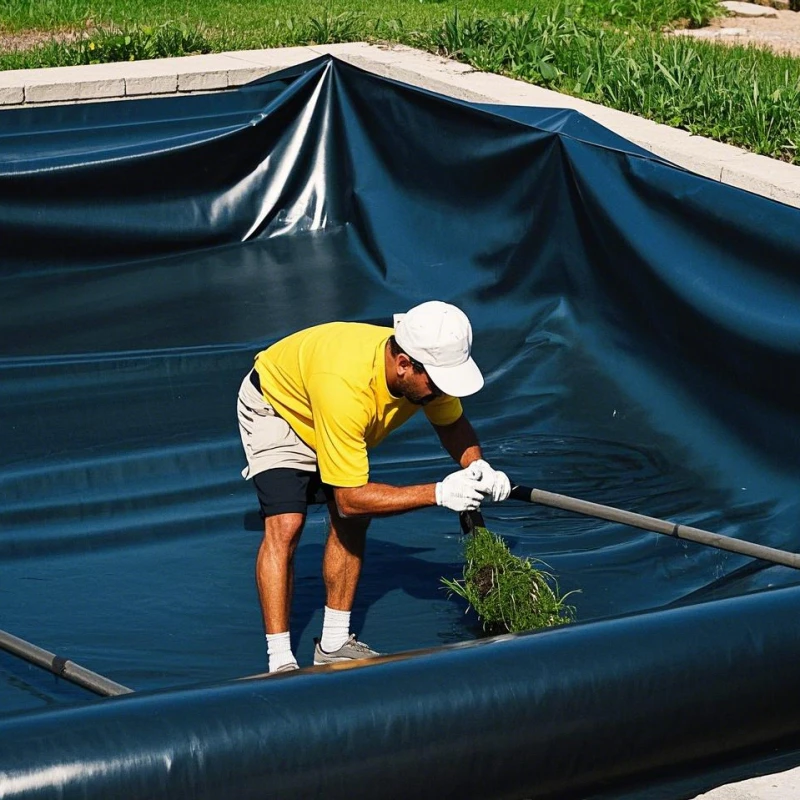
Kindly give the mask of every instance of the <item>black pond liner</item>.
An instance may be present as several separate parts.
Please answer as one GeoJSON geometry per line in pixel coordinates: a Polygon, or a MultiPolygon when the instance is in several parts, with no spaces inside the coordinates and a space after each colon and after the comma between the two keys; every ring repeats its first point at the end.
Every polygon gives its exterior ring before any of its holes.
{"type": "MultiPolygon", "coordinates": [[[[234,680],[263,671],[266,660],[252,573],[259,532],[252,489],[238,475],[243,464],[234,412],[236,390],[256,351],[296,328],[335,319],[388,322],[392,313],[433,297],[456,303],[469,314],[487,387],[464,404],[491,462],[521,483],[791,551],[800,550],[797,486],[800,469],[800,211],[676,168],[571,111],[467,104],[374,76],[326,56],[241,88],[206,95],[10,110],[0,114],[0,628],[137,691],[125,697],[97,700],[55,687],[49,675],[0,660],[0,793],[5,797],[392,797],[687,798],[716,784],[799,763],[800,702],[795,691],[797,571],[557,510],[511,502],[484,508],[487,527],[507,540],[514,554],[544,560],[576,608],[578,624],[533,634],[476,640],[461,606],[446,597],[439,579],[461,574],[459,520],[439,508],[373,522],[354,621],[361,638],[390,656],[350,669],[310,669],[284,676],[234,680]]],[[[374,479],[402,484],[440,479],[452,468],[423,420],[413,420],[373,453],[374,479]]],[[[324,601],[318,572],[326,520],[314,510],[298,550],[292,628],[301,665],[308,664],[324,601]]]]}

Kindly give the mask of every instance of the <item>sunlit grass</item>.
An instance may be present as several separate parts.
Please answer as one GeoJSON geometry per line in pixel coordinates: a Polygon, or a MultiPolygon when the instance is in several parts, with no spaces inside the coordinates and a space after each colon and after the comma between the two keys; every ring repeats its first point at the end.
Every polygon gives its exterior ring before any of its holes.
{"type": "Polygon", "coordinates": [[[464,550],[465,565],[461,579],[442,578],[442,582],[450,592],[463,598],[476,613],[486,633],[492,634],[521,632],[568,623],[574,620],[574,609],[565,603],[566,596],[560,596],[554,576],[541,568],[541,563],[512,555],[503,539],[482,527],[476,527],[466,539],[464,550]]]}
{"type": "Polygon", "coordinates": [[[789,161],[800,162],[800,60],[749,47],[726,47],[682,37],[667,37],[657,32],[610,27],[573,15],[563,5],[547,12],[491,18],[453,14],[434,35],[433,42],[439,51],[468,62],[482,70],[502,73],[706,136],[789,161]]]}
{"type": "MultiPolygon", "coordinates": [[[[0,26],[10,31],[29,29],[49,31],[84,27],[88,21],[93,25],[157,25],[167,22],[179,22],[211,28],[226,36],[239,36],[244,41],[257,44],[274,38],[270,27],[289,20],[301,24],[307,20],[333,17],[345,13],[364,17],[360,24],[362,28],[379,28],[391,21],[404,30],[427,30],[439,24],[457,8],[462,15],[477,14],[488,17],[509,13],[525,13],[534,8],[545,11],[556,5],[556,0],[540,0],[534,4],[517,0],[472,0],[466,3],[456,3],[450,0],[333,0],[323,3],[313,0],[294,0],[291,4],[275,0],[232,0],[226,3],[215,0],[196,0],[190,4],[165,0],[30,0],[4,0],[0,5],[0,26]]],[[[714,0],[572,0],[574,12],[589,18],[613,20],[629,20],[656,28],[677,19],[687,19],[699,9],[708,9],[717,5],[714,0]]]]}

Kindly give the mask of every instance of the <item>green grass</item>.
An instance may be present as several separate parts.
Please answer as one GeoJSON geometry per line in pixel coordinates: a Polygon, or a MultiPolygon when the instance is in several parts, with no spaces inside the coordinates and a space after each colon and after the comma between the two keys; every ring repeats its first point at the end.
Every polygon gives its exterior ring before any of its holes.
{"type": "MultiPolygon", "coordinates": [[[[257,41],[271,20],[302,20],[347,12],[364,15],[371,20],[398,20],[404,27],[424,29],[437,24],[457,6],[446,0],[337,0],[321,3],[316,0],[296,0],[290,4],[276,0],[231,0],[222,4],[216,0],[196,0],[190,4],[163,0],[4,0],[0,7],[0,25],[10,30],[29,29],[55,30],[67,27],[81,27],[89,19],[95,24],[158,24],[169,21],[183,21],[189,24],[202,24],[232,33],[236,28],[242,35],[257,41]]],[[[676,19],[690,17],[694,9],[715,6],[712,0],[575,0],[575,10],[595,18],[632,20],[652,25],[662,25],[676,19]]],[[[555,4],[555,0],[541,0],[535,4],[518,0],[473,0],[457,5],[464,14],[476,13],[486,16],[525,12],[535,8],[547,9],[555,4]]]]}
{"type": "Polygon", "coordinates": [[[779,56],[753,48],[730,48],[680,37],[667,37],[647,29],[617,29],[569,13],[564,5],[547,12],[491,18],[452,16],[438,29],[433,42],[440,51],[484,70],[502,73],[563,92],[774,157],[800,164],[800,59],[779,56]]]}
{"type": "Polygon", "coordinates": [[[303,0],[289,4],[272,0],[197,0],[190,5],[168,0],[4,0],[0,5],[0,32],[39,31],[45,37],[71,31],[83,37],[77,42],[46,41],[34,50],[0,52],[0,69],[58,66],[256,48],[364,40],[396,41],[468,62],[480,70],[498,72],[793,163],[800,163],[800,60],[751,48],[723,46],[680,37],[665,37],[661,31],[668,26],[702,24],[717,6],[713,0],[541,0],[535,4],[518,0],[472,0],[467,4],[444,0],[333,0],[325,4],[303,0]]]}
{"type": "Polygon", "coordinates": [[[463,598],[477,614],[486,632],[492,635],[509,632],[521,632],[568,623],[574,620],[574,609],[564,603],[566,596],[560,596],[555,578],[549,573],[538,568],[531,559],[515,557],[501,538],[482,527],[476,527],[466,539],[464,550],[465,566],[461,579],[441,579],[448,591],[463,598]]]}

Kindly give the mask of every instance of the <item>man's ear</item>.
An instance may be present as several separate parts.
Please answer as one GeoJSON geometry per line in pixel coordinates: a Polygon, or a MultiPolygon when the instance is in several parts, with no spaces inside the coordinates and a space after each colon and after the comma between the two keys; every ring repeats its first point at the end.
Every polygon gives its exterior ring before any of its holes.
{"type": "Polygon", "coordinates": [[[396,364],[398,375],[400,376],[404,375],[413,370],[413,366],[411,361],[407,355],[401,352],[396,358],[396,364]]]}

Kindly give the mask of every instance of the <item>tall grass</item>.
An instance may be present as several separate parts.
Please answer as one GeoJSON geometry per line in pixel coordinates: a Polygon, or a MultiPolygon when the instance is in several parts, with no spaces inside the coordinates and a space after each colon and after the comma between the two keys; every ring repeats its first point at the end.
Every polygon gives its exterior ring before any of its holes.
{"type": "Polygon", "coordinates": [[[650,0],[582,0],[579,7],[585,17],[609,21],[625,25],[634,24],[657,30],[671,23],[678,21],[693,27],[700,27],[707,24],[711,17],[718,14],[720,10],[716,0],[663,0],[657,4],[650,0]]]}
{"type": "MultiPolygon", "coordinates": [[[[237,31],[250,38],[257,38],[260,30],[276,19],[282,21],[292,18],[296,21],[335,16],[347,12],[362,14],[371,19],[397,20],[405,29],[427,29],[437,23],[457,5],[451,0],[324,0],[295,0],[290,4],[277,0],[194,0],[190,4],[175,0],[1,0],[0,5],[0,29],[16,30],[26,28],[57,30],[68,26],[80,28],[87,19],[99,25],[145,24],[156,25],[172,21],[182,21],[192,25],[203,25],[232,33],[237,31]]],[[[577,14],[597,19],[632,22],[658,28],[677,20],[688,20],[708,14],[716,5],[716,0],[570,0],[577,14]]],[[[489,17],[529,10],[533,5],[519,0],[471,0],[465,7],[467,12],[489,17]]],[[[535,7],[542,10],[552,7],[559,0],[537,0],[535,7]]]]}
{"type": "Polygon", "coordinates": [[[432,36],[432,44],[441,52],[469,63],[482,70],[502,73],[596,102],[784,160],[800,163],[800,60],[745,47],[729,48],[681,37],[671,37],[640,29],[617,30],[568,12],[563,5],[549,10],[486,19],[473,15],[465,18],[454,12],[432,36]]]}

